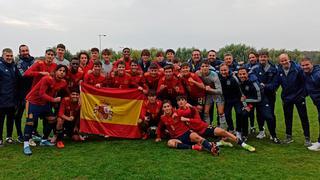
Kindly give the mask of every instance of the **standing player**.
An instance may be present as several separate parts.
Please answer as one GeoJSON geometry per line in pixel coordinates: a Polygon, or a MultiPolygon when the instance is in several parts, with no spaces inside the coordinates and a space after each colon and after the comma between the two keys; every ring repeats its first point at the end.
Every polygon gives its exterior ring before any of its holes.
{"type": "Polygon", "coordinates": [[[19,59],[17,63],[17,67],[19,71],[21,77],[18,81],[18,90],[19,88],[18,95],[17,108],[15,114],[15,124],[17,132],[18,137],[17,141],[20,143],[23,143],[23,135],[21,127],[21,121],[23,113],[25,109],[25,98],[26,96],[29,92],[32,86],[32,77],[25,77],[24,74],[26,70],[30,67],[31,67],[34,62],[34,57],[30,56],[29,49],[27,45],[20,45],[19,48],[19,59]]]}
{"type": "Polygon", "coordinates": [[[172,101],[175,106],[176,104],[175,97],[178,95],[183,95],[185,92],[180,80],[173,74],[173,65],[168,65],[164,67],[164,76],[159,80],[157,89],[157,93],[158,97],[162,100],[166,99],[172,101]]]}
{"type": "Polygon", "coordinates": [[[158,86],[159,79],[163,76],[163,72],[162,74],[159,70],[159,68],[156,63],[151,63],[150,67],[149,68],[148,72],[144,73],[144,77],[146,82],[146,84],[148,87],[148,89],[151,89],[156,91],[158,86]]]}
{"type": "Polygon", "coordinates": [[[307,113],[306,101],[305,98],[307,94],[305,89],[304,82],[304,77],[302,68],[299,65],[292,61],[290,61],[288,54],[284,53],[279,56],[279,61],[278,70],[279,72],[277,76],[277,85],[281,85],[282,89],[281,95],[285,120],[286,130],[286,136],[285,143],[289,143],[293,142],[292,135],[292,131],[293,111],[294,105],[296,106],[301,122],[305,138],[305,146],[311,146],[309,127],[309,121],[307,113]]]}
{"type": "Polygon", "coordinates": [[[217,58],[217,52],[214,50],[209,50],[207,55],[207,59],[212,67],[217,71],[219,71],[220,64],[224,63],[223,62],[223,61],[217,58]]]}
{"type": "Polygon", "coordinates": [[[190,72],[190,68],[188,63],[186,62],[184,63],[182,63],[180,72],[181,76],[182,83],[186,91],[187,96],[188,98],[188,102],[192,105],[197,107],[199,111],[202,111],[205,99],[205,86],[200,77],[195,73],[190,72]]]}
{"type": "Polygon", "coordinates": [[[149,67],[151,63],[150,56],[151,55],[149,50],[145,49],[143,49],[141,53],[141,58],[139,62],[138,60],[138,63],[143,72],[143,73],[147,72],[149,67]]]}
{"type": "MultiPolygon", "coordinates": [[[[25,71],[24,76],[25,77],[33,77],[32,88],[40,81],[42,77],[52,75],[57,65],[54,61],[55,54],[54,50],[50,49],[49,49],[45,51],[45,59],[43,60],[37,60],[30,68],[25,71]]],[[[37,131],[38,121],[38,119],[37,119],[33,122],[34,124],[34,129],[33,127],[34,132],[33,133],[34,135],[32,139],[30,144],[33,146],[37,145],[32,141],[40,141],[41,139],[41,137],[37,131]]],[[[42,122],[45,123],[45,121],[42,122]]],[[[45,126],[44,124],[43,127],[45,126]]]]}
{"type": "Polygon", "coordinates": [[[109,77],[112,69],[112,64],[111,60],[112,56],[112,51],[108,49],[104,49],[102,52],[102,60],[103,58],[102,62],[103,66],[102,64],[103,73],[104,73],[106,77],[109,77]]]}
{"type": "Polygon", "coordinates": [[[312,61],[308,58],[305,58],[301,60],[301,66],[304,72],[305,82],[305,87],[309,96],[310,96],[314,104],[317,108],[318,113],[319,129],[319,134],[318,141],[314,143],[312,143],[312,146],[308,147],[309,150],[316,151],[320,151],[320,69],[319,65],[313,65],[312,61]]]}
{"type": "Polygon", "coordinates": [[[89,65],[89,57],[88,53],[83,51],[84,52],[80,52],[78,56],[78,58],[80,62],[80,67],[85,75],[86,74],[88,73],[86,72],[91,72],[93,67],[93,62],[92,64],[90,63],[89,65]]]}
{"type": "Polygon", "coordinates": [[[106,77],[102,72],[102,65],[101,61],[97,60],[94,63],[92,72],[91,73],[87,73],[84,77],[84,83],[86,83],[93,86],[97,88],[106,87],[106,77]]]}
{"type": "Polygon", "coordinates": [[[7,131],[7,135],[6,142],[10,144],[13,143],[12,135],[14,123],[14,115],[16,107],[17,93],[17,88],[18,78],[20,78],[20,75],[14,61],[12,49],[6,48],[2,50],[2,56],[0,59],[0,147],[3,146],[3,141],[2,137],[3,131],[3,127],[5,119],[6,119],[7,131]]]}
{"type": "MultiPolygon", "coordinates": [[[[232,116],[232,110],[234,107],[234,109],[236,113],[236,120],[237,128],[238,130],[241,122],[242,115],[242,104],[240,100],[241,96],[239,85],[235,76],[230,72],[229,68],[230,67],[225,64],[224,63],[220,65],[219,76],[220,81],[222,86],[223,97],[224,101],[224,110],[226,119],[228,126],[228,130],[230,131],[234,131],[234,128],[232,116]]],[[[239,139],[241,136],[238,135],[239,139]]]]}
{"type": "MultiPolygon", "coordinates": [[[[276,66],[269,61],[269,55],[268,51],[260,51],[259,54],[259,64],[252,69],[252,72],[258,79],[266,97],[268,99],[268,103],[271,107],[271,113],[273,117],[274,121],[276,121],[276,116],[274,114],[276,98],[276,89],[277,91],[276,83],[278,71],[276,66]]],[[[265,136],[264,127],[263,129],[264,124],[264,120],[261,117],[259,113],[257,113],[258,115],[259,134],[257,136],[258,139],[263,139],[265,136]]]]}
{"type": "Polygon", "coordinates": [[[32,86],[33,87],[38,83],[43,76],[51,75],[54,71],[57,65],[57,64],[53,62],[55,53],[54,50],[50,49],[49,49],[45,51],[45,59],[36,61],[30,68],[25,71],[24,76],[29,77],[33,77],[33,81],[32,86]]]}
{"type": "Polygon", "coordinates": [[[80,83],[83,79],[84,74],[81,68],[80,69],[79,59],[77,57],[73,57],[71,60],[70,65],[66,78],[68,85],[69,90],[76,88],[79,88],[80,83]]]}
{"type": "Polygon", "coordinates": [[[65,45],[61,44],[58,44],[56,48],[56,53],[55,62],[58,66],[58,64],[62,64],[68,66],[69,66],[69,61],[66,59],[64,57],[66,49],[65,45]]]}
{"type": "Polygon", "coordinates": [[[117,69],[118,68],[118,64],[121,62],[124,62],[125,66],[125,70],[128,71],[130,68],[130,64],[132,60],[130,56],[131,55],[131,51],[130,49],[126,47],[126,49],[125,47],[122,51],[122,57],[115,62],[113,64],[113,71],[117,69]]]}
{"type": "Polygon", "coordinates": [[[117,69],[111,73],[111,78],[110,82],[111,82],[110,86],[114,88],[127,89],[130,87],[131,87],[131,75],[125,71],[125,62],[121,61],[117,63],[117,69]]]}
{"type": "MultiPolygon", "coordinates": [[[[67,89],[67,83],[64,79],[68,69],[66,65],[58,65],[55,70],[53,76],[47,76],[43,77],[37,85],[32,88],[32,89],[26,97],[27,103],[26,107],[27,111],[27,116],[24,133],[24,147],[23,151],[25,155],[31,155],[32,153],[29,143],[33,129],[33,122],[37,121],[38,117],[46,117],[44,121],[48,122],[44,128],[44,135],[41,141],[40,145],[45,146],[54,146],[51,142],[47,140],[49,135],[54,127],[56,118],[53,115],[52,109],[49,103],[57,103],[61,101],[61,97],[55,97],[55,95],[59,90],[63,89],[67,89]]],[[[53,52],[50,56],[54,56],[53,52]]]]}
{"type": "Polygon", "coordinates": [[[137,88],[145,94],[147,94],[148,90],[148,88],[145,82],[144,76],[143,75],[143,71],[139,69],[139,66],[137,61],[131,61],[131,67],[129,71],[128,72],[131,76],[131,88],[137,88]]]}
{"type": "Polygon", "coordinates": [[[227,126],[224,111],[224,104],[222,94],[222,90],[221,83],[219,79],[218,74],[214,72],[209,70],[209,62],[206,60],[201,63],[200,71],[197,71],[197,75],[201,78],[205,86],[206,94],[205,102],[204,115],[204,120],[209,124],[211,124],[213,119],[213,113],[209,114],[211,105],[212,106],[214,106],[214,101],[216,104],[219,118],[220,126],[221,127],[225,129],[227,126]]]}
{"type": "MultiPolygon", "coordinates": [[[[240,87],[243,94],[244,95],[240,98],[243,103],[248,105],[242,108],[247,112],[251,111],[252,106],[256,106],[257,112],[257,113],[261,115],[261,119],[265,120],[267,123],[270,134],[270,138],[274,143],[279,144],[281,143],[279,139],[277,138],[276,133],[275,126],[275,122],[274,118],[272,114],[272,110],[269,104],[268,99],[261,90],[257,81],[257,79],[253,74],[250,80],[249,77],[247,70],[244,68],[239,68],[238,72],[238,76],[240,81],[240,87]]],[[[242,123],[242,134],[246,134],[248,130],[248,121],[244,119],[242,123]]]]}
{"type": "Polygon", "coordinates": [[[224,55],[224,62],[229,68],[229,69],[231,72],[232,73],[236,74],[239,67],[238,63],[234,60],[233,55],[231,53],[227,53],[225,54],[224,55]]]}

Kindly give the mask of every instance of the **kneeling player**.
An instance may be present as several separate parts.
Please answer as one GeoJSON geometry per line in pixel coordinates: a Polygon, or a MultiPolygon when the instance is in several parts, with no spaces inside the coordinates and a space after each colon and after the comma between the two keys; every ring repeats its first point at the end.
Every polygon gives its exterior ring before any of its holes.
{"type": "Polygon", "coordinates": [[[164,113],[161,117],[157,130],[157,135],[156,142],[157,142],[161,141],[161,137],[163,128],[167,129],[171,138],[167,143],[168,146],[172,148],[183,149],[191,149],[200,150],[203,148],[208,151],[212,153],[214,155],[218,155],[219,153],[219,148],[213,143],[211,143],[207,140],[200,136],[195,132],[192,132],[189,128],[185,123],[181,121],[180,117],[175,113],[170,102],[170,101],[165,100],[163,103],[162,109],[164,113]]]}
{"type": "Polygon", "coordinates": [[[212,126],[202,120],[201,119],[199,114],[196,108],[191,106],[191,107],[187,105],[187,101],[185,96],[178,96],[177,99],[178,107],[177,114],[180,118],[181,116],[181,121],[185,122],[190,128],[192,130],[196,132],[203,137],[211,137],[218,136],[229,139],[233,142],[237,143],[238,144],[245,149],[251,152],[255,151],[255,148],[247,144],[240,139],[239,139],[231,133],[221,128],[212,126]]]}
{"type": "Polygon", "coordinates": [[[152,136],[155,134],[156,128],[158,125],[160,117],[160,113],[162,106],[162,102],[156,98],[156,93],[154,90],[150,90],[148,93],[147,100],[145,100],[142,106],[139,122],[139,126],[142,132],[142,139],[146,139],[150,136],[152,136]]]}
{"type": "Polygon", "coordinates": [[[71,137],[73,138],[71,139],[76,141],[80,140],[83,140],[80,136],[78,132],[80,113],[80,112],[79,89],[77,88],[72,90],[70,96],[68,97],[63,98],[62,102],[61,102],[58,116],[57,121],[56,131],[57,137],[57,142],[56,146],[59,148],[64,148],[64,144],[62,140],[64,136],[64,128],[66,133],[66,134],[71,137]]]}

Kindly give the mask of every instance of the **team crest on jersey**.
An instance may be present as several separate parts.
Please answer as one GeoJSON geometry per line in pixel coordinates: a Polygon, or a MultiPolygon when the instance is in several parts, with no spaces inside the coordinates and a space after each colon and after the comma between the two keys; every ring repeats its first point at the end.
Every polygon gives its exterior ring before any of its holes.
{"type": "Polygon", "coordinates": [[[105,102],[102,102],[102,103],[98,105],[97,103],[94,108],[94,110],[93,108],[94,113],[99,120],[104,121],[111,120],[113,116],[112,106],[109,104],[105,102]]]}
{"type": "Polygon", "coordinates": [[[250,87],[249,89],[249,86],[246,85],[245,88],[246,91],[249,91],[250,87]]]}
{"type": "Polygon", "coordinates": [[[227,80],[226,83],[227,85],[231,85],[231,84],[230,80],[227,80]]]}

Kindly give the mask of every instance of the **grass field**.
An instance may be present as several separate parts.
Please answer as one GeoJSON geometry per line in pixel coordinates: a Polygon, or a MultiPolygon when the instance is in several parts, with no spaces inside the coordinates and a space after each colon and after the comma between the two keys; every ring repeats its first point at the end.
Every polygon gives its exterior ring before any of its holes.
{"type": "MultiPolygon", "coordinates": [[[[198,152],[190,150],[176,150],[167,148],[165,142],[156,143],[152,140],[124,140],[120,139],[106,140],[102,138],[93,138],[83,143],[76,143],[69,141],[65,141],[66,148],[61,150],[54,147],[38,147],[32,148],[33,152],[33,156],[25,156],[22,152],[22,144],[7,145],[0,149],[0,179],[103,179],[219,179],[293,179],[320,179],[320,152],[313,152],[309,151],[303,146],[304,140],[300,121],[295,111],[293,127],[293,137],[295,141],[291,144],[287,145],[278,145],[274,144],[267,138],[263,140],[257,140],[253,137],[249,138],[248,143],[256,146],[257,152],[253,153],[248,152],[236,146],[232,148],[225,147],[221,149],[220,156],[214,157],[206,152],[198,152]]],[[[310,122],[311,137],[314,143],[318,135],[318,126],[317,113],[315,108],[308,98],[308,111],[310,122]]],[[[283,112],[281,106],[281,100],[278,98],[276,111],[277,117],[277,131],[279,138],[283,139],[285,130],[284,125],[283,112]]]]}

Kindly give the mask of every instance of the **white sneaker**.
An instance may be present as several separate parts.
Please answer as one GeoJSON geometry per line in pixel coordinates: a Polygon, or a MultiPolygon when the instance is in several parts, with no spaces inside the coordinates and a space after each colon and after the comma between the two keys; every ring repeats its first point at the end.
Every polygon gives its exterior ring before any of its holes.
{"type": "Polygon", "coordinates": [[[266,131],[259,131],[259,133],[256,137],[256,138],[261,139],[265,138],[266,137],[265,132],[266,131]]]}
{"type": "Polygon", "coordinates": [[[29,139],[29,145],[35,147],[37,144],[31,139],[29,139]]]}
{"type": "Polygon", "coordinates": [[[240,132],[236,131],[236,137],[240,140],[242,140],[242,136],[240,132]]]}
{"type": "Polygon", "coordinates": [[[308,147],[309,150],[314,151],[320,151],[320,142],[315,142],[317,143],[312,143],[312,146],[308,147]]]}

